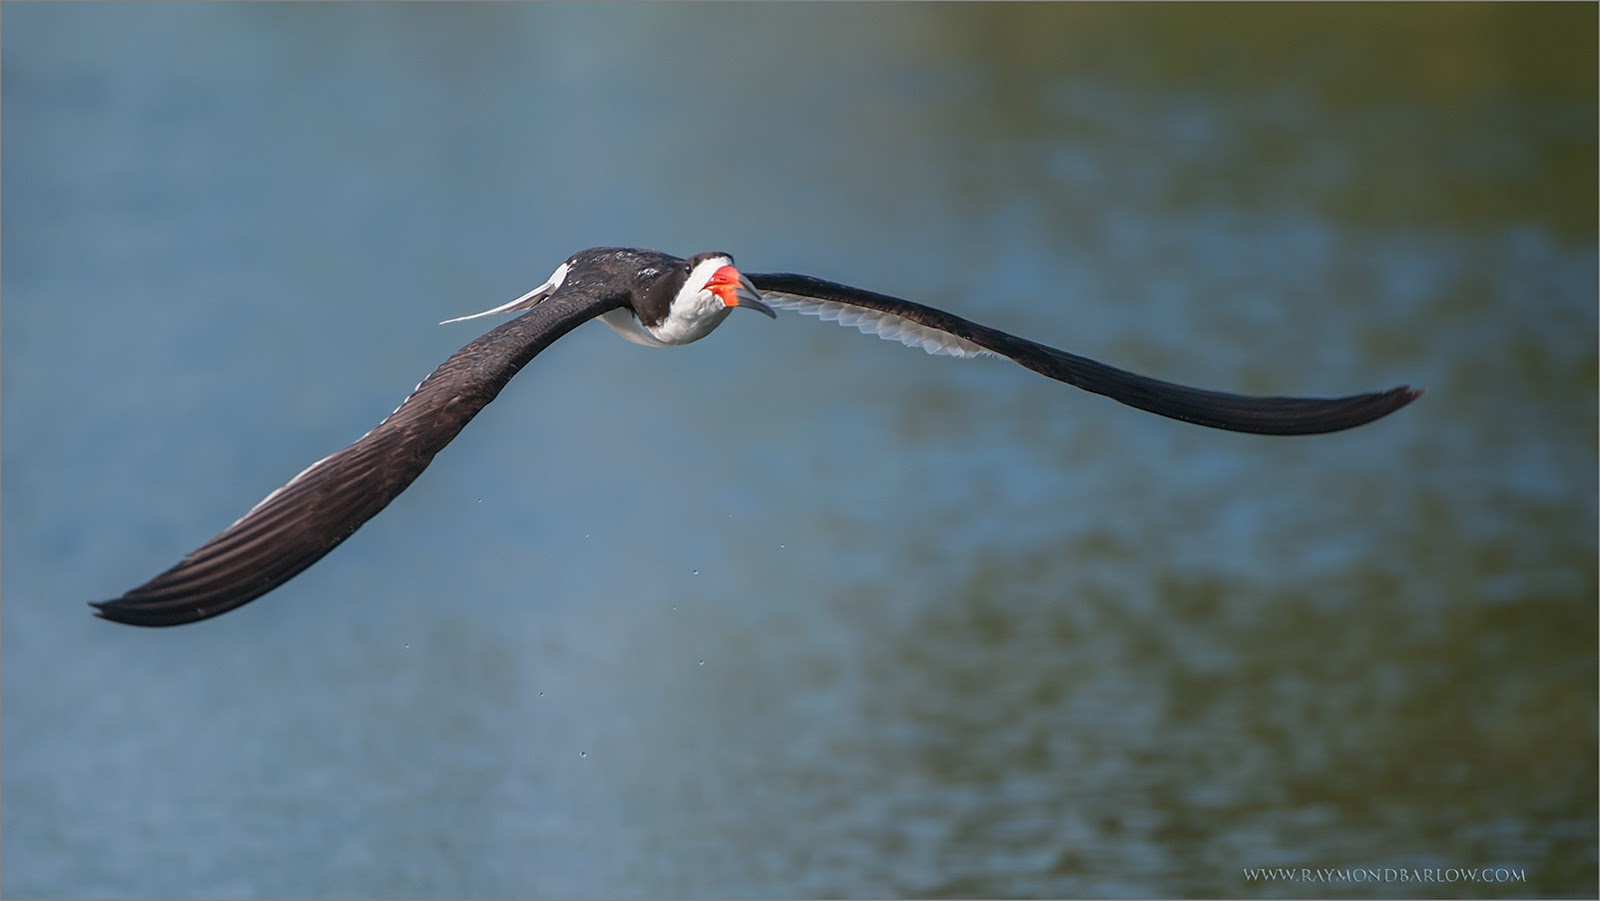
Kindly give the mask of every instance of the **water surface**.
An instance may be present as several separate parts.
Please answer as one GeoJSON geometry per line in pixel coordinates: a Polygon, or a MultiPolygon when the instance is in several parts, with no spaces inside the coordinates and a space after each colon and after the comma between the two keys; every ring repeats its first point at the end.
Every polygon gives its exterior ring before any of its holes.
{"type": "Polygon", "coordinates": [[[1254,7],[15,5],[4,8],[3,729],[3,894],[40,897],[1591,896],[1596,892],[1596,104],[1593,6],[1254,7]],[[750,271],[802,271],[896,294],[1162,378],[1259,393],[1332,394],[1418,383],[1429,394],[1391,420],[1329,437],[1278,440],[1208,431],[1135,412],[999,362],[938,359],[797,316],[736,316],[703,343],[658,354],[588,324],[538,358],[393,507],[317,566],[261,602],[194,628],[141,632],[92,620],[85,609],[168,566],[307,464],[366,430],[483,323],[433,324],[522,294],[574,250],[603,243],[731,252],[750,271]],[[1243,867],[1512,868],[1525,882],[1295,884],[1246,880],[1243,867]]]}

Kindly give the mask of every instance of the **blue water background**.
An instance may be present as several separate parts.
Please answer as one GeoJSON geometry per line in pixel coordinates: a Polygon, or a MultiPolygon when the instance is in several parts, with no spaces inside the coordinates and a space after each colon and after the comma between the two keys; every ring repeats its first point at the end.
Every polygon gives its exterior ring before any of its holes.
{"type": "Polygon", "coordinates": [[[1596,10],[1592,5],[1341,7],[6,4],[3,12],[0,558],[0,892],[11,897],[1594,896],[1596,881],[1596,10]],[[362,434],[484,323],[434,324],[520,295],[578,248],[614,244],[731,252],[748,271],[801,271],[903,296],[1139,372],[1229,391],[1326,395],[1415,383],[1428,395],[1388,421],[1322,438],[1229,435],[1145,415],[997,361],[939,359],[804,317],[737,315],[699,345],[653,352],[587,324],[540,356],[404,496],[331,556],[266,599],[202,626],[143,632],[92,620],[83,602],[113,596],[169,566],[307,464],[362,434]],[[1243,867],[1508,868],[1525,883],[1252,882],[1243,867]]]}

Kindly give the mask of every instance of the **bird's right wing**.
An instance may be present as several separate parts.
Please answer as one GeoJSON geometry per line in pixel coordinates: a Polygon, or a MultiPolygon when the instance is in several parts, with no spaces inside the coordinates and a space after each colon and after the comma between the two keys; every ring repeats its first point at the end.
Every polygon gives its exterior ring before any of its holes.
{"type": "Polygon", "coordinates": [[[1158,415],[1215,428],[1259,434],[1313,434],[1331,432],[1365,424],[1404,407],[1423,392],[1402,386],[1383,391],[1336,398],[1250,396],[1193,388],[1133,373],[1003,332],[921,304],[803,275],[780,273],[746,274],[770,305],[856,326],[861,331],[939,354],[958,356],[1001,356],[1048,377],[1158,415]]]}
{"type": "Polygon", "coordinates": [[[436,455],[534,356],[582,322],[622,305],[622,299],[580,289],[554,293],[525,314],[490,331],[459,350],[427,377],[390,416],[354,443],[312,464],[178,564],[118,598],[94,604],[98,617],[140,626],[172,626],[213,617],[264,595],[316,562],[392,501],[418,477],[436,455]]]}

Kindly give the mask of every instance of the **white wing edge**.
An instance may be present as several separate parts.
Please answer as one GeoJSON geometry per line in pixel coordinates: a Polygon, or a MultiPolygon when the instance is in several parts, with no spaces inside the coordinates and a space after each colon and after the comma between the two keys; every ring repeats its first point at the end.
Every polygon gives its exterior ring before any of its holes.
{"type": "Polygon", "coordinates": [[[570,268],[570,263],[562,263],[546,282],[524,294],[506,303],[478,313],[447,319],[438,324],[443,325],[455,323],[492,315],[529,309],[537,305],[561,286],[570,268]]]}
{"type": "Polygon", "coordinates": [[[802,295],[764,291],[763,298],[773,306],[849,326],[853,326],[864,333],[925,350],[929,354],[959,357],[996,357],[1000,355],[953,334],[917,323],[901,316],[835,301],[824,301],[802,295]]]}

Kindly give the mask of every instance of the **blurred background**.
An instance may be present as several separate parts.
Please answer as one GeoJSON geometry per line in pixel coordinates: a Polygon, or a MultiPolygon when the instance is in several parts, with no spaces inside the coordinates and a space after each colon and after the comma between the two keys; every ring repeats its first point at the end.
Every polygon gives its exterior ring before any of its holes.
{"type": "Polygon", "coordinates": [[[1592,4],[1340,6],[6,5],[3,18],[3,746],[0,892],[12,897],[1591,896],[1596,890],[1596,8],[1592,4]],[[435,365],[490,323],[434,324],[520,295],[578,248],[612,244],[733,253],[746,271],[798,271],[895,294],[1156,377],[1227,390],[1328,396],[1413,383],[1429,393],[1393,418],[1331,437],[1276,439],[1215,432],[1143,414],[996,361],[935,358],[809,318],[738,316],[693,347],[651,352],[588,324],[538,358],[405,495],[334,554],[265,600],[201,626],[146,632],[92,620],[83,602],[115,596],[170,565],[309,463],[366,432],[435,365]],[[1243,868],[1508,868],[1526,881],[1299,883],[1250,880],[1243,868]]]}

